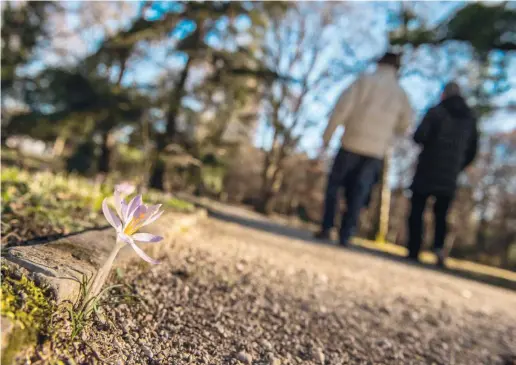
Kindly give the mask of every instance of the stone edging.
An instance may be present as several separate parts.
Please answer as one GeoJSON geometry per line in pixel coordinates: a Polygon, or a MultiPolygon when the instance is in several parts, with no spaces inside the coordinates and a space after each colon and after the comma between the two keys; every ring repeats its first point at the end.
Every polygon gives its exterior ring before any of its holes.
{"type": "MultiPolygon", "coordinates": [[[[109,254],[115,241],[115,230],[109,229],[94,230],[63,238],[43,244],[11,247],[2,258],[22,267],[30,272],[33,278],[48,285],[58,303],[67,300],[74,301],[79,295],[81,286],[80,282],[83,277],[92,277],[96,272],[109,254]]],[[[206,210],[197,208],[194,213],[185,214],[172,212],[164,214],[157,222],[150,226],[145,231],[164,236],[162,243],[141,245],[141,247],[154,257],[159,256],[174,239],[184,231],[194,226],[207,216],[206,210]]],[[[138,256],[127,246],[119,252],[114,264],[116,266],[124,265],[138,256]]]]}

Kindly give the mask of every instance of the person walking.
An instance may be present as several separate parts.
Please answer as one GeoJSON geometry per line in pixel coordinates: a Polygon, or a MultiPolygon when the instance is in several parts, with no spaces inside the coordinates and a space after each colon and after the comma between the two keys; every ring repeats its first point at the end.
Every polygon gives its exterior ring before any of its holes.
{"type": "Polygon", "coordinates": [[[397,72],[400,66],[400,56],[388,51],[378,62],[377,70],[371,74],[362,74],[340,97],[334,109],[323,136],[323,142],[320,152],[320,157],[324,154],[336,128],[340,125],[344,126],[345,131],[341,141],[341,147],[335,158],[328,179],[325,197],[323,218],[320,230],[314,236],[319,239],[328,239],[333,227],[339,189],[344,186],[347,209],[342,218],[339,236],[339,244],[346,246],[353,233],[360,214],[361,208],[365,205],[373,185],[379,174],[387,151],[396,136],[403,136],[410,126],[412,119],[412,109],[406,94],[398,83],[397,72]]]}
{"type": "Polygon", "coordinates": [[[419,155],[416,171],[412,183],[411,211],[408,219],[409,233],[408,247],[409,251],[408,258],[417,261],[424,235],[423,216],[427,200],[431,197],[435,198],[433,209],[435,218],[434,251],[438,259],[438,264],[442,266],[446,257],[445,244],[445,238],[447,234],[447,215],[455,194],[458,176],[474,159],[477,152],[478,140],[477,120],[461,94],[459,86],[454,82],[450,82],[445,86],[441,96],[441,102],[436,106],[429,109],[414,134],[413,139],[422,149],[419,155]]]}

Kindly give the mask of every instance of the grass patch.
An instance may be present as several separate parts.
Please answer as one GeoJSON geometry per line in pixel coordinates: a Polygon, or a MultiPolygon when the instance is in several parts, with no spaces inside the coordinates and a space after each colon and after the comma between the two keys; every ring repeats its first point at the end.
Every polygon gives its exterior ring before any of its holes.
{"type": "Polygon", "coordinates": [[[25,154],[16,149],[6,148],[1,148],[1,158],[3,166],[20,166],[25,169],[31,170],[39,170],[47,168],[56,171],[62,170],[64,166],[62,159],[54,157],[33,155],[29,154],[25,154]]]}
{"type": "MultiPolygon", "coordinates": [[[[113,194],[113,182],[110,178],[102,185],[96,184],[91,180],[82,177],[47,171],[30,172],[16,167],[7,167],[2,169],[1,180],[1,197],[2,201],[1,216],[1,226],[2,246],[6,247],[18,245],[30,240],[53,238],[87,229],[103,227],[107,224],[101,211],[102,201],[113,194]]],[[[144,201],[149,204],[163,204],[165,210],[186,213],[194,212],[195,208],[193,204],[157,191],[151,191],[143,195],[144,201]]]]}
{"type": "Polygon", "coordinates": [[[174,198],[170,198],[166,200],[165,201],[164,206],[178,211],[185,212],[190,212],[194,210],[195,209],[194,205],[190,203],[180,199],[174,198]]]}
{"type": "Polygon", "coordinates": [[[171,210],[177,212],[182,212],[187,213],[195,211],[195,207],[192,203],[173,197],[168,197],[158,192],[154,191],[151,191],[143,195],[143,201],[152,204],[163,204],[164,210],[171,210]]]}
{"type": "Polygon", "coordinates": [[[102,200],[111,192],[107,188],[97,186],[83,178],[48,172],[39,172],[33,173],[13,167],[2,169],[1,181],[2,217],[1,231],[2,235],[2,244],[10,246],[39,237],[66,234],[89,228],[98,227],[105,224],[100,211],[102,200]]]}

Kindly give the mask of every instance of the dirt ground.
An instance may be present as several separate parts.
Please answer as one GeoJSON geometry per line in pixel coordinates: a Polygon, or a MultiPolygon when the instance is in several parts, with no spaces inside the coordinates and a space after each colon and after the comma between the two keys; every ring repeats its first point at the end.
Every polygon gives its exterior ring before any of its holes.
{"type": "Polygon", "coordinates": [[[454,276],[414,264],[329,245],[308,242],[307,233],[285,228],[285,232],[279,232],[277,225],[267,229],[263,221],[254,228],[249,224],[253,217],[241,217],[244,221],[236,223],[211,218],[172,244],[161,265],[150,267],[141,263],[131,267],[116,279],[129,285],[137,300],[123,296],[110,298],[92,327],[85,331],[76,345],[76,363],[143,364],[444,364],[513,364],[516,347],[516,293],[454,276]]]}

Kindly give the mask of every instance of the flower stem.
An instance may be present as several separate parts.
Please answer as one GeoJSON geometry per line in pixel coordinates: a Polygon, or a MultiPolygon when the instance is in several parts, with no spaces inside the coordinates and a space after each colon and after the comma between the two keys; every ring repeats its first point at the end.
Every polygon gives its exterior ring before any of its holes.
{"type": "Polygon", "coordinates": [[[113,249],[102,265],[95,274],[87,291],[86,296],[83,303],[83,309],[89,310],[93,303],[95,298],[101,291],[102,287],[106,280],[108,276],[113,265],[115,259],[119,251],[125,244],[117,238],[116,244],[113,247],[113,249]]]}

